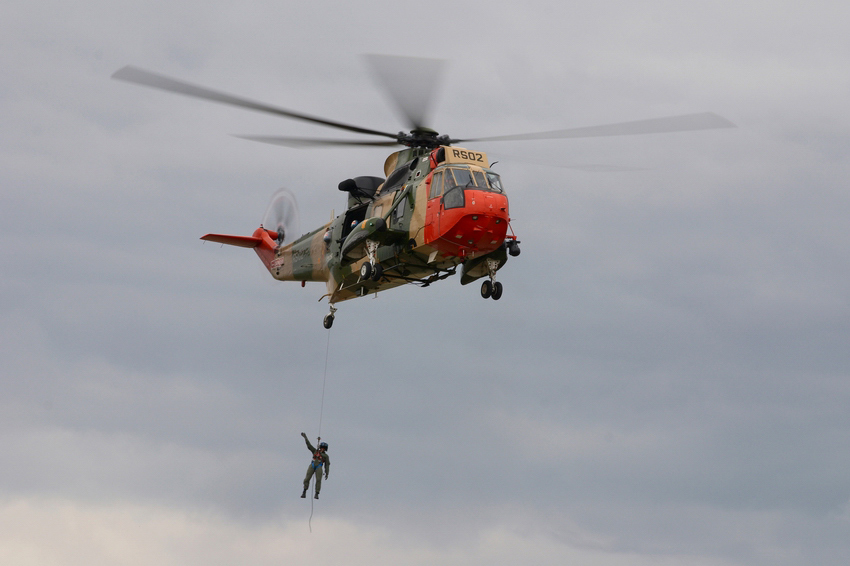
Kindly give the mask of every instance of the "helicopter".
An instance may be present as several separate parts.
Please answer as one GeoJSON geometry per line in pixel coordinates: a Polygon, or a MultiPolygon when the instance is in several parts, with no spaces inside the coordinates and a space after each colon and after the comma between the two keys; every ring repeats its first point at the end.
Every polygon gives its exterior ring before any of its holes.
{"type": "Polygon", "coordinates": [[[520,242],[511,225],[508,199],[500,175],[493,170],[485,152],[456,145],[471,142],[511,141],[650,134],[735,127],[729,120],[709,112],[525,134],[457,139],[428,127],[428,111],[443,68],[443,60],[370,54],[367,58],[377,79],[410,128],[408,132],[384,132],[300,113],[221,92],[130,66],[115,71],[113,79],[364,135],[377,136],[384,140],[307,138],[276,136],[236,136],[249,140],[293,147],[345,146],[402,147],[385,158],[382,176],[355,176],[339,182],[338,189],[347,194],[346,210],[327,223],[299,236],[296,232],[297,205],[293,196],[285,191],[274,196],[262,223],[251,236],[208,233],[201,240],[253,249],[272,276],[279,281],[324,282],[330,310],[323,320],[323,327],[331,329],[339,302],[410,284],[425,287],[461,272],[462,286],[481,279],[480,297],[499,300],[505,288],[495,277],[510,257],[520,256],[520,242]]]}

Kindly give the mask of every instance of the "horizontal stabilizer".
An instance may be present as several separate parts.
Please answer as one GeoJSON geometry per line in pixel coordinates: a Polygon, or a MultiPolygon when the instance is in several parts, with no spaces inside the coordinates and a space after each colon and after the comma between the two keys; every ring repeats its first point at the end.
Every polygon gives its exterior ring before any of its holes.
{"type": "Polygon", "coordinates": [[[248,236],[241,236],[217,234],[207,234],[201,238],[202,240],[246,248],[255,248],[260,245],[262,241],[260,238],[248,236]]]}

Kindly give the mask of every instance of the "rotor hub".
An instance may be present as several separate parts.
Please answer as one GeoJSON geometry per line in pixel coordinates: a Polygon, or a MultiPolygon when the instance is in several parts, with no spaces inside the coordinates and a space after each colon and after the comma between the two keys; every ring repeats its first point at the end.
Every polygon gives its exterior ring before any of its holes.
{"type": "Polygon", "coordinates": [[[432,129],[423,127],[414,129],[407,133],[400,131],[397,136],[397,140],[399,144],[414,148],[419,148],[434,149],[443,145],[451,145],[452,139],[446,135],[441,135],[436,131],[432,129]]]}

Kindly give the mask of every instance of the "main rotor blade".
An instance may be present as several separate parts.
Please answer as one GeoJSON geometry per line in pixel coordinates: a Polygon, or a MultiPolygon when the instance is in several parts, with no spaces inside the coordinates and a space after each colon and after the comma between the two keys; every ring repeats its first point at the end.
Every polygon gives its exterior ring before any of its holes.
{"type": "Polygon", "coordinates": [[[452,143],[465,142],[557,139],[651,134],[656,133],[665,133],[736,127],[733,123],[726,119],[713,113],[702,113],[665,117],[595,126],[566,129],[535,133],[501,136],[460,139],[452,139],[452,143]]]}
{"type": "Polygon", "coordinates": [[[112,78],[128,82],[207,100],[272,114],[358,133],[382,136],[397,139],[397,134],[378,131],[342,123],[295,112],[224,93],[178,80],[130,66],[127,66],[113,73],[112,78]]]}
{"type": "Polygon", "coordinates": [[[327,139],[321,138],[303,138],[276,136],[251,136],[235,135],[234,137],[247,140],[296,148],[305,147],[334,146],[376,146],[389,147],[400,145],[397,141],[382,141],[327,139]]]}
{"type": "Polygon", "coordinates": [[[445,60],[371,54],[363,56],[371,69],[374,77],[381,87],[390,101],[399,110],[412,130],[427,127],[428,118],[433,102],[433,96],[441,82],[445,66],[445,60]]]}
{"type": "MultiPolygon", "coordinates": [[[[562,165],[554,164],[549,164],[548,166],[560,168],[576,170],[588,173],[613,173],[630,172],[645,171],[648,169],[639,167],[602,164],[592,164],[587,164],[562,165]]],[[[546,165],[548,164],[537,163],[540,165],[546,165]]]]}

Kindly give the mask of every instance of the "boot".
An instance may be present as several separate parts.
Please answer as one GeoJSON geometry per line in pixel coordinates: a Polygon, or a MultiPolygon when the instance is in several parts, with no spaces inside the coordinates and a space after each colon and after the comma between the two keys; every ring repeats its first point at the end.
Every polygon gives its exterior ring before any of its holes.
{"type": "Polygon", "coordinates": [[[319,494],[320,493],[316,492],[314,497],[317,501],[319,498],[319,494]]]}
{"type": "Polygon", "coordinates": [[[308,490],[304,489],[301,495],[301,498],[306,498],[306,491],[308,490]]]}

